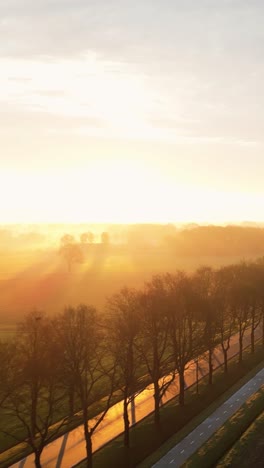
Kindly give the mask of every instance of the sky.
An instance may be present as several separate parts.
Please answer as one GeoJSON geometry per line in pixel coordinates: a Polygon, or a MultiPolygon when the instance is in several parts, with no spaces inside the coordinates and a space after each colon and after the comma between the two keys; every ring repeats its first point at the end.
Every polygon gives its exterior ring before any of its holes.
{"type": "Polygon", "coordinates": [[[264,30],[263,25],[264,1],[257,0],[0,0],[0,223],[73,222],[199,222],[218,223],[247,221],[264,221],[264,117],[264,30]]]}

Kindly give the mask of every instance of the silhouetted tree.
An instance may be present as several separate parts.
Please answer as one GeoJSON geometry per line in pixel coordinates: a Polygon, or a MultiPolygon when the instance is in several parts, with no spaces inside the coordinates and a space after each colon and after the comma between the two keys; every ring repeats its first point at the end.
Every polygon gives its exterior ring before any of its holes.
{"type": "Polygon", "coordinates": [[[75,243],[75,239],[73,235],[68,234],[64,234],[61,238],[60,241],[61,247],[62,247],[68,244],[73,244],[75,243]]]}
{"type": "Polygon", "coordinates": [[[258,296],[260,304],[260,315],[262,323],[262,346],[264,349],[264,257],[261,257],[255,264],[255,266],[257,270],[256,284],[257,286],[258,296]]]}
{"type": "Polygon", "coordinates": [[[138,354],[135,347],[137,337],[139,333],[140,323],[138,296],[137,291],[125,288],[121,290],[118,294],[114,295],[108,300],[107,307],[107,322],[108,348],[113,355],[116,362],[119,376],[118,386],[121,390],[123,395],[124,442],[124,446],[129,447],[129,436],[130,422],[128,412],[128,407],[134,399],[136,393],[140,388],[140,383],[137,376],[140,365],[138,354]]]}
{"type": "Polygon", "coordinates": [[[70,272],[73,264],[76,263],[81,263],[83,260],[83,253],[81,248],[79,244],[75,243],[73,237],[69,235],[65,235],[61,240],[61,245],[59,253],[64,257],[67,263],[68,267],[68,271],[70,272]]]}
{"type": "Polygon", "coordinates": [[[154,418],[155,424],[159,429],[160,423],[160,404],[163,396],[175,377],[175,371],[171,371],[173,360],[172,354],[168,353],[169,339],[169,329],[170,325],[166,311],[166,301],[167,295],[166,288],[164,284],[164,279],[160,276],[155,276],[151,282],[146,284],[144,292],[141,295],[141,326],[139,338],[137,346],[143,361],[145,364],[154,387],[154,418]]]}
{"type": "Polygon", "coordinates": [[[246,330],[250,324],[250,296],[251,294],[249,286],[245,280],[244,271],[244,265],[243,264],[239,265],[235,265],[233,268],[234,272],[232,285],[231,296],[231,302],[234,312],[239,335],[239,361],[241,364],[243,357],[243,345],[244,335],[246,330]]]}
{"type": "Polygon", "coordinates": [[[0,408],[2,407],[8,397],[11,395],[15,388],[16,382],[16,344],[14,340],[6,342],[0,342],[0,408]]]}
{"type": "MultiPolygon", "coordinates": [[[[249,302],[249,307],[251,334],[250,332],[251,340],[251,353],[254,353],[255,349],[255,330],[259,327],[262,317],[261,308],[262,300],[262,294],[259,288],[258,279],[259,271],[255,264],[251,263],[244,266],[247,285],[248,286],[249,302]]],[[[262,288],[264,285],[262,283],[262,288]]]]}
{"type": "Polygon", "coordinates": [[[101,243],[104,244],[109,244],[110,240],[110,238],[108,232],[102,232],[101,237],[101,243]]]}
{"type": "Polygon", "coordinates": [[[175,366],[179,375],[179,402],[182,407],[184,405],[185,387],[185,371],[192,359],[197,356],[201,348],[200,329],[195,310],[194,292],[192,286],[191,280],[183,272],[179,272],[175,275],[166,275],[164,279],[168,289],[168,308],[169,326],[172,349],[175,366]]]}
{"type": "Polygon", "coordinates": [[[64,356],[66,363],[66,370],[74,376],[76,391],[79,397],[81,405],[83,423],[87,457],[87,467],[92,468],[92,435],[104,417],[109,408],[115,383],[115,365],[109,366],[109,362],[104,364],[106,350],[104,347],[104,338],[97,313],[95,308],[89,306],[81,305],[76,308],[67,308],[59,318],[60,324],[57,331],[58,335],[58,341],[61,345],[64,352],[64,356]],[[104,401],[105,408],[100,415],[91,422],[89,419],[89,407],[98,397],[98,383],[108,378],[108,385],[106,391],[108,395],[104,401]]]}
{"type": "Polygon", "coordinates": [[[204,323],[203,338],[205,347],[208,351],[209,386],[213,383],[213,354],[216,343],[216,337],[218,325],[215,297],[215,275],[213,270],[209,267],[202,267],[197,270],[194,276],[194,282],[197,295],[197,309],[201,310],[199,312],[202,323],[204,323]]]}
{"type": "Polygon", "coordinates": [[[215,294],[215,309],[217,314],[217,318],[220,338],[220,342],[224,358],[224,370],[226,374],[228,371],[228,351],[230,348],[230,343],[232,335],[235,331],[236,322],[235,321],[235,316],[233,308],[231,305],[231,300],[230,296],[231,292],[230,287],[232,283],[233,279],[233,267],[225,267],[218,270],[215,274],[216,289],[215,294]]]}
{"type": "Polygon", "coordinates": [[[63,392],[58,377],[58,371],[62,354],[60,349],[55,339],[51,323],[41,312],[36,311],[27,315],[19,327],[16,337],[16,372],[15,381],[13,378],[14,388],[10,395],[5,399],[5,411],[17,420],[17,426],[22,429],[21,434],[26,433],[26,438],[17,435],[17,433],[5,432],[10,436],[14,437],[17,442],[24,442],[28,444],[34,453],[36,467],[41,467],[41,455],[44,447],[59,431],[63,425],[67,423],[67,418],[63,419],[53,427],[55,413],[63,403],[63,392]]]}
{"type": "Polygon", "coordinates": [[[84,232],[86,233],[82,233],[80,237],[80,240],[82,244],[88,244],[86,243],[92,244],[94,241],[94,234],[91,232],[84,232]]]}

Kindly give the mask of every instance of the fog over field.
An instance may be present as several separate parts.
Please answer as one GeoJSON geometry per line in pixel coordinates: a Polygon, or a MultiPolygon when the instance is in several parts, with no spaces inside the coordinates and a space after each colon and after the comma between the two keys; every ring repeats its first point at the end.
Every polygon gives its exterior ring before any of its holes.
{"type": "Polygon", "coordinates": [[[245,223],[239,226],[199,226],[195,224],[181,225],[168,224],[164,225],[155,224],[135,225],[76,224],[72,225],[1,225],[0,234],[0,322],[3,326],[14,323],[21,318],[22,314],[36,308],[43,310],[50,314],[60,311],[67,305],[76,305],[83,302],[103,308],[107,297],[116,292],[123,286],[140,287],[154,275],[163,272],[174,272],[180,268],[190,272],[202,265],[218,266],[263,256],[264,252],[264,229],[260,226],[245,223]],[[78,253],[65,252],[65,240],[78,253]],[[90,238],[85,237],[85,233],[90,233],[90,238]]]}

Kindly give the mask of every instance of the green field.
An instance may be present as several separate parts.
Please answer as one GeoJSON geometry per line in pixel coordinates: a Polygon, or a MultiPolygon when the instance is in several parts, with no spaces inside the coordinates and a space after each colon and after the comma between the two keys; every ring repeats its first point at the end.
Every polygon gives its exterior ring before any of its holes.
{"type": "Polygon", "coordinates": [[[264,452],[264,410],[249,427],[240,438],[229,451],[220,461],[217,465],[218,468],[224,468],[228,466],[231,466],[235,468],[248,468],[249,464],[257,468],[263,468],[264,452]]]}
{"type": "MultiPolygon", "coordinates": [[[[221,426],[195,454],[191,456],[189,460],[183,466],[187,468],[209,468],[216,465],[218,461],[232,446],[241,436],[244,432],[260,414],[262,412],[264,405],[264,392],[262,388],[248,399],[236,413],[221,426]]],[[[231,464],[223,464],[220,466],[234,466],[231,464]]],[[[249,460],[247,457],[247,466],[249,466],[249,460]]]]}

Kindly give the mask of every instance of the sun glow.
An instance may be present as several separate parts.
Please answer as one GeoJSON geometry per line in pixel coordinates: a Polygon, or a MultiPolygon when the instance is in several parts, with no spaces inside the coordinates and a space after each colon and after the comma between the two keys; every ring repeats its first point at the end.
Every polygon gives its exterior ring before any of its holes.
{"type": "Polygon", "coordinates": [[[2,171],[0,177],[1,217],[3,222],[105,222],[109,223],[160,222],[164,223],[177,221],[184,222],[192,220],[198,222],[227,222],[227,212],[236,212],[237,220],[242,220],[244,212],[251,213],[252,219],[256,219],[258,213],[264,206],[264,197],[259,194],[252,194],[238,195],[234,193],[205,189],[200,187],[174,183],[172,179],[165,178],[158,171],[150,170],[141,165],[130,162],[115,161],[115,164],[104,161],[104,163],[95,163],[82,170],[55,171],[51,173],[2,171]]]}
{"type": "Polygon", "coordinates": [[[131,132],[143,124],[147,114],[153,110],[153,95],[148,87],[142,74],[132,74],[128,65],[100,59],[94,52],[78,58],[61,60],[55,62],[20,59],[22,60],[0,59],[0,100],[3,102],[7,101],[17,109],[25,109],[32,112],[34,111],[74,118],[87,118],[87,124],[79,127],[82,131],[85,129],[91,132],[103,126],[111,131],[117,129],[131,132]],[[25,69],[25,77],[20,71],[25,69]]]}

